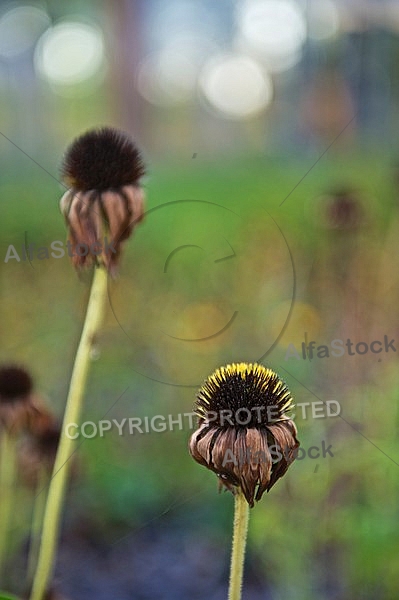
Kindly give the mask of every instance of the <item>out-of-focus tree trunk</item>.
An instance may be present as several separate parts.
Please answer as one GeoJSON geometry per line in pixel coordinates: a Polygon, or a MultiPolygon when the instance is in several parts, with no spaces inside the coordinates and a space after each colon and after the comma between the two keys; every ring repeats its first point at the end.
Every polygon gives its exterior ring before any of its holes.
{"type": "Polygon", "coordinates": [[[107,41],[109,61],[109,100],[111,109],[115,116],[115,121],[124,129],[134,135],[136,139],[144,142],[143,111],[143,102],[137,90],[137,73],[143,51],[143,22],[145,14],[145,0],[105,0],[105,10],[109,23],[110,34],[107,41]]]}

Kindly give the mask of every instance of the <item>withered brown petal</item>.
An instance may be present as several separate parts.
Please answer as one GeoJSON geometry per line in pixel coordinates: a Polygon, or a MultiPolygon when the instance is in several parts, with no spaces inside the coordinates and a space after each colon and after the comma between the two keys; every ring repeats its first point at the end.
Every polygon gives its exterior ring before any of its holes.
{"type": "Polygon", "coordinates": [[[254,503],[255,490],[257,502],[261,498],[269,482],[272,466],[272,459],[267,441],[267,435],[264,429],[248,429],[246,433],[247,439],[246,443],[249,450],[249,457],[248,464],[250,469],[247,475],[243,470],[243,477],[252,482],[250,488],[250,496],[247,500],[251,507],[254,503]]]}
{"type": "Polygon", "coordinates": [[[113,272],[119,261],[122,243],[130,236],[134,225],[134,220],[130,211],[130,203],[127,195],[121,190],[116,191],[108,191],[103,193],[101,197],[101,203],[107,222],[107,229],[110,243],[112,242],[115,252],[110,250],[108,254],[104,250],[102,255],[105,265],[113,272]]]}
{"type": "Polygon", "coordinates": [[[67,219],[69,214],[70,209],[73,197],[73,191],[69,188],[64,194],[61,199],[60,202],[60,209],[65,218],[67,219]]]}
{"type": "Polygon", "coordinates": [[[101,213],[98,203],[96,201],[96,193],[92,192],[77,192],[75,193],[71,192],[72,196],[67,217],[66,218],[69,230],[69,238],[72,248],[72,261],[75,266],[87,266],[96,262],[96,258],[91,249],[92,245],[98,243],[101,239],[102,228],[101,213]],[[76,246],[84,243],[87,247],[87,252],[81,256],[76,250],[76,246]]]}
{"type": "Polygon", "coordinates": [[[238,481],[237,477],[235,464],[236,460],[235,445],[237,434],[236,430],[232,428],[221,429],[221,432],[212,449],[212,462],[215,472],[222,475],[226,478],[230,478],[232,483],[238,481]]]}
{"type": "Polygon", "coordinates": [[[195,460],[206,467],[211,468],[212,462],[212,449],[214,442],[214,440],[220,432],[220,430],[215,431],[215,429],[204,423],[199,429],[192,434],[190,441],[189,448],[190,452],[195,460]]]}
{"type": "Polygon", "coordinates": [[[132,228],[143,220],[144,216],[144,192],[142,188],[138,186],[126,186],[122,188],[122,192],[126,197],[128,201],[128,206],[131,219],[131,226],[132,228]]]}
{"type": "Polygon", "coordinates": [[[267,428],[273,437],[276,446],[281,455],[281,459],[273,464],[271,476],[267,491],[271,489],[278,479],[284,475],[290,465],[296,459],[296,450],[300,444],[296,437],[297,433],[296,427],[293,421],[289,419],[287,419],[267,427],[267,428]]]}
{"type": "Polygon", "coordinates": [[[12,434],[16,434],[23,430],[28,429],[31,421],[33,409],[30,396],[26,398],[16,399],[15,401],[4,404],[0,404],[0,425],[12,434]]]}

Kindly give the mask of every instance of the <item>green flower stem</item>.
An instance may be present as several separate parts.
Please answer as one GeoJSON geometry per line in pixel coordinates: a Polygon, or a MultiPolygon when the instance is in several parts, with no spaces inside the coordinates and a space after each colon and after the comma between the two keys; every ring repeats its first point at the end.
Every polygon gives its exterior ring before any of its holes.
{"type": "Polygon", "coordinates": [[[16,469],[16,439],[5,428],[1,434],[0,463],[0,580],[2,580],[4,566],[7,550],[8,534],[12,509],[14,488],[16,469]]]}
{"type": "Polygon", "coordinates": [[[31,585],[34,577],[40,546],[40,532],[43,524],[44,510],[45,510],[49,477],[48,476],[45,468],[40,467],[39,470],[33,509],[32,522],[30,534],[30,541],[27,572],[27,576],[28,584],[31,585]]]}
{"type": "Polygon", "coordinates": [[[249,515],[249,506],[241,490],[239,489],[235,495],[235,501],[234,524],[230,574],[230,580],[228,600],[241,600],[243,577],[245,555],[249,515]]]}
{"type": "Polygon", "coordinates": [[[74,441],[65,434],[66,427],[71,423],[79,423],[85,386],[87,379],[90,362],[90,356],[95,336],[102,322],[107,294],[107,270],[101,266],[95,269],[85,321],[73,368],[63,421],[62,432],[49,488],[48,497],[45,510],[38,563],[34,579],[31,596],[31,600],[43,600],[50,583],[54,568],[56,548],[68,476],[71,464],[70,459],[74,451],[74,441]]]}

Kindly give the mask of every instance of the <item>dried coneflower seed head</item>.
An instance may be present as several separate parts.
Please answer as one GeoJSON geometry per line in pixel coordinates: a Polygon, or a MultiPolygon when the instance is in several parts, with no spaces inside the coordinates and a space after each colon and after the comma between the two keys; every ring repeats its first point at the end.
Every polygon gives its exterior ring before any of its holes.
{"type": "Polygon", "coordinates": [[[112,128],[106,127],[87,132],[75,140],[66,152],[62,169],[64,179],[70,188],[61,199],[61,209],[67,222],[72,260],[75,267],[82,267],[102,263],[114,273],[119,260],[122,243],[129,238],[135,225],[142,220],[144,212],[144,194],[140,184],[140,179],[145,173],[144,165],[138,149],[130,137],[123,132],[112,128]]]}
{"type": "Polygon", "coordinates": [[[332,229],[345,230],[352,229],[356,229],[362,225],[364,220],[364,209],[359,195],[354,190],[343,188],[332,191],[325,199],[325,212],[323,216],[326,229],[332,229]]]}
{"type": "Polygon", "coordinates": [[[275,372],[258,364],[238,363],[219,368],[207,379],[198,394],[195,409],[199,419],[198,428],[191,437],[189,447],[191,454],[196,461],[215,472],[224,486],[234,493],[240,487],[248,503],[252,508],[255,500],[259,501],[265,491],[269,491],[279,478],[283,476],[295,458],[299,442],[296,437],[297,431],[294,423],[288,414],[293,405],[292,397],[286,385],[275,372]]]}
{"type": "Polygon", "coordinates": [[[33,382],[29,373],[22,367],[15,365],[4,365],[0,370],[0,425],[12,433],[16,433],[23,428],[28,426],[30,417],[32,412],[32,396],[33,382]]]}

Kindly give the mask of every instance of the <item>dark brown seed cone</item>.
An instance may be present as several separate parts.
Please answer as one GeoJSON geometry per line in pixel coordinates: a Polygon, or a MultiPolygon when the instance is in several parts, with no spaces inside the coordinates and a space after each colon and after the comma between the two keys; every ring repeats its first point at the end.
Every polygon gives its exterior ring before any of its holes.
{"type": "Polygon", "coordinates": [[[103,191],[119,188],[136,184],[145,173],[145,168],[139,150],[129,136],[122,131],[109,127],[91,130],[78,137],[67,150],[62,169],[63,176],[69,186],[83,192],[92,190],[103,191]]]}
{"type": "Polygon", "coordinates": [[[105,128],[88,132],[76,140],[67,151],[62,169],[65,180],[72,188],[61,198],[61,209],[66,219],[72,262],[76,268],[89,267],[94,264],[103,263],[111,273],[115,273],[120,257],[123,242],[131,236],[135,225],[144,218],[144,193],[140,185],[140,179],[146,172],[139,152],[132,140],[123,132],[110,128],[105,128]]]}
{"type": "Polygon", "coordinates": [[[18,398],[29,396],[33,388],[33,382],[29,373],[22,367],[15,365],[5,365],[0,368],[0,397],[2,403],[11,402],[18,398]]]}
{"type": "Polygon", "coordinates": [[[239,363],[220,368],[209,377],[199,392],[195,409],[199,419],[199,428],[191,437],[189,448],[191,454],[195,460],[216,473],[225,487],[234,493],[239,487],[242,491],[251,508],[285,473],[296,457],[296,452],[299,445],[295,423],[286,415],[293,406],[292,398],[287,387],[272,370],[256,364],[239,363]]]}
{"type": "Polygon", "coordinates": [[[0,429],[4,428],[10,433],[14,435],[18,434],[23,429],[28,428],[30,420],[34,411],[33,406],[33,395],[32,397],[33,382],[29,373],[23,368],[16,365],[4,365],[0,370],[0,429]]]}

